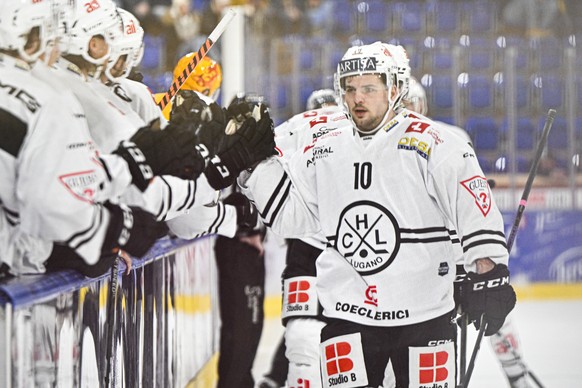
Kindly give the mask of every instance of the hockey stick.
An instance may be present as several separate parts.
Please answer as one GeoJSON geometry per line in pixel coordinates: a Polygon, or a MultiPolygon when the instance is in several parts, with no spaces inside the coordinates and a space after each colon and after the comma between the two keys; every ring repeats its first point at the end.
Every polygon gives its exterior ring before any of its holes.
{"type": "MultiPolygon", "coordinates": [[[[528,176],[515,218],[507,242],[508,253],[510,253],[517,234],[520,222],[526,207],[528,198],[535,178],[540,160],[547,141],[548,136],[554,121],[556,114],[556,110],[549,108],[541,137],[537,147],[535,156],[529,171],[528,176]]],[[[472,374],[477,353],[480,347],[480,343],[487,326],[487,321],[484,315],[481,318],[481,323],[477,341],[473,350],[470,362],[461,384],[461,388],[467,388],[472,374]]]]}
{"type": "Polygon", "coordinates": [[[106,347],[106,368],[104,378],[104,387],[108,388],[114,386],[113,373],[115,366],[114,367],[115,357],[115,336],[117,325],[117,299],[118,285],[119,265],[119,261],[122,260],[119,254],[115,258],[111,270],[111,274],[109,294],[107,302],[107,314],[106,316],[108,329],[106,347]]]}
{"type": "Polygon", "coordinates": [[[237,13],[232,9],[229,9],[218,24],[214,29],[188,64],[180,76],[173,80],[172,84],[169,89],[158,103],[161,110],[163,110],[169,103],[180,89],[197,66],[200,61],[205,57],[207,53],[225,30],[227,26],[232,20],[237,13]]]}

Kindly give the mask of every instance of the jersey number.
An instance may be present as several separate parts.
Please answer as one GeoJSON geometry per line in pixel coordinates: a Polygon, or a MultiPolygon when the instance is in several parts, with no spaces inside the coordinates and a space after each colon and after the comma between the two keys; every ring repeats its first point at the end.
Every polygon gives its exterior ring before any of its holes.
{"type": "Polygon", "coordinates": [[[354,189],[358,190],[361,188],[365,190],[369,188],[371,184],[372,172],[372,164],[369,162],[365,162],[363,163],[354,163],[354,189]]]}

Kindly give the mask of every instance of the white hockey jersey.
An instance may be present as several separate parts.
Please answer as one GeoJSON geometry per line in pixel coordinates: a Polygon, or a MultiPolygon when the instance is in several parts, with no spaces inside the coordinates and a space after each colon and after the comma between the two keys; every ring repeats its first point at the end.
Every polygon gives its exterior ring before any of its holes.
{"type": "MultiPolygon", "coordinates": [[[[111,89],[104,84],[93,79],[86,79],[80,72],[78,67],[66,60],[61,58],[55,67],[55,76],[62,77],[78,99],[85,110],[91,134],[100,150],[106,153],[110,153],[117,148],[120,141],[129,139],[139,128],[146,126],[144,122],[133,109],[131,105],[114,94],[111,89]]],[[[123,195],[120,201],[128,205],[140,207],[155,215],[158,220],[167,220],[185,213],[194,207],[201,206],[214,202],[217,196],[216,192],[208,183],[203,174],[195,181],[184,180],[171,176],[159,176],[154,178],[144,193],[140,192],[136,187],[130,186],[123,195]]]]}
{"type": "Polygon", "coordinates": [[[322,231],[326,237],[329,246],[317,260],[317,292],[326,316],[377,326],[401,326],[425,321],[442,315],[453,309],[453,281],[455,277],[455,259],[450,237],[456,233],[462,242],[467,270],[475,270],[475,260],[489,256],[494,262],[507,264],[508,255],[501,216],[472,148],[457,136],[452,136],[429,119],[404,110],[373,136],[361,138],[343,113],[317,117],[305,126],[311,128],[312,141],[291,157],[288,170],[275,156],[262,162],[247,179],[240,181],[243,191],[255,202],[266,225],[285,237],[299,238],[322,231]],[[446,226],[454,225],[455,231],[446,226]]]}
{"type": "Polygon", "coordinates": [[[8,225],[17,226],[22,234],[42,240],[64,242],[79,253],[91,265],[98,260],[109,221],[108,212],[95,203],[107,175],[98,157],[94,144],[90,139],[82,108],[70,94],[55,91],[51,86],[33,77],[27,63],[0,54],[0,145],[0,199],[8,225]]]}

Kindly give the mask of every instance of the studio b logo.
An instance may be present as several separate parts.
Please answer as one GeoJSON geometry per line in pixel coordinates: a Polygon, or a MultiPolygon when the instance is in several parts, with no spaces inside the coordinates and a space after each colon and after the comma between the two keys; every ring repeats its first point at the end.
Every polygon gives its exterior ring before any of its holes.
{"type": "Polygon", "coordinates": [[[309,290],[310,286],[309,282],[305,281],[293,281],[289,283],[288,298],[288,303],[290,304],[301,303],[305,303],[309,301],[309,294],[305,291],[309,290]]]}

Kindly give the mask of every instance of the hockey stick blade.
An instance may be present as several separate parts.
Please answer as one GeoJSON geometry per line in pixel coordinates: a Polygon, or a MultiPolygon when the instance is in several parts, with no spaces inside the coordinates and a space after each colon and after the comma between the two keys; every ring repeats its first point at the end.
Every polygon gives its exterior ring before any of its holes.
{"type": "Polygon", "coordinates": [[[173,80],[172,84],[169,89],[164,95],[158,103],[161,110],[165,108],[181,88],[188,78],[192,73],[199,63],[206,55],[225,30],[236,14],[236,13],[233,9],[229,9],[218,24],[214,29],[188,64],[180,76],[173,80]]]}
{"type": "MultiPolygon", "coordinates": [[[[537,173],[538,166],[552,126],[556,115],[556,110],[552,109],[549,109],[544,126],[541,139],[540,140],[537,147],[535,156],[531,166],[521,199],[518,208],[507,243],[508,252],[510,255],[517,233],[521,219],[523,215],[532,186],[537,173]]],[[[463,388],[468,388],[468,384],[470,380],[472,372],[474,368],[474,361],[480,346],[480,343],[483,336],[481,332],[485,333],[482,327],[486,326],[486,317],[483,315],[482,320],[481,329],[472,353],[471,359],[467,368],[467,371],[464,376],[465,378],[460,387],[463,388]]]]}

